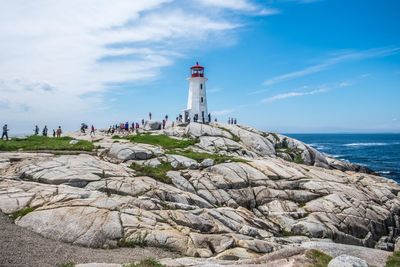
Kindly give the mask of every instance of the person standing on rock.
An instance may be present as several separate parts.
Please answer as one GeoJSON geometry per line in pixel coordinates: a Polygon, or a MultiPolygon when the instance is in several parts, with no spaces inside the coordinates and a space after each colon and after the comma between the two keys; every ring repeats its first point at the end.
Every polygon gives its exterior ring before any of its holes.
{"type": "Polygon", "coordinates": [[[48,129],[46,124],[42,131],[42,135],[46,137],[47,137],[48,133],[48,129]]]}
{"type": "Polygon", "coordinates": [[[54,128],[53,131],[53,137],[56,137],[56,132],[54,128]]]}
{"type": "Polygon", "coordinates": [[[38,125],[36,125],[34,131],[34,135],[38,135],[39,133],[39,129],[38,125]]]}
{"type": "Polygon", "coordinates": [[[153,119],[152,118],[152,114],[153,113],[149,112],[149,120],[153,119]]]}
{"type": "Polygon", "coordinates": [[[208,122],[211,123],[211,113],[208,113],[208,122]]]}
{"type": "Polygon", "coordinates": [[[59,126],[56,132],[56,136],[59,137],[61,137],[62,132],[61,127],[62,126],[59,126]]]}
{"type": "Polygon", "coordinates": [[[2,141],[5,136],[6,140],[8,140],[8,132],[9,130],[7,125],[6,123],[3,127],[2,138],[1,137],[2,141]]]}
{"type": "Polygon", "coordinates": [[[162,129],[165,129],[166,122],[165,118],[162,122],[162,129]]]}
{"type": "Polygon", "coordinates": [[[168,121],[168,115],[165,115],[165,120],[168,121]]]}
{"type": "Polygon", "coordinates": [[[91,130],[90,135],[93,136],[91,135],[95,136],[95,128],[93,124],[91,127],[91,130]]]}
{"type": "Polygon", "coordinates": [[[235,117],[233,125],[234,123],[236,125],[237,123],[237,119],[235,117]]]}

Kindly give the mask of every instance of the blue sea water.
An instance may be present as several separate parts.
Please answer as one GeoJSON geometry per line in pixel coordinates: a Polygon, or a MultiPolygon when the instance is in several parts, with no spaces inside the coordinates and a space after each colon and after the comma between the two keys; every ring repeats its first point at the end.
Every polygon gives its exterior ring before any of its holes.
{"type": "Polygon", "coordinates": [[[400,183],[400,134],[287,134],[287,135],[310,145],[316,149],[340,160],[344,160],[366,166],[383,176],[394,180],[400,183]]]}

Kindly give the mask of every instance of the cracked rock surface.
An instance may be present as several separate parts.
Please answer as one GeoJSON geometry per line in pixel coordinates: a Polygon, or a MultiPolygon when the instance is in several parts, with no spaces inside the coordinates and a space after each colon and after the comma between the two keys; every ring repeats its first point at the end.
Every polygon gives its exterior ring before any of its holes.
{"type": "MultiPolygon", "coordinates": [[[[126,142],[114,143],[110,136],[103,135],[97,143],[100,147],[97,156],[85,154],[73,155],[56,155],[40,153],[0,153],[0,212],[11,214],[31,208],[29,212],[15,219],[15,224],[33,231],[45,237],[71,244],[96,248],[116,247],[125,244],[160,247],[176,251],[188,257],[212,258],[216,261],[237,259],[248,260],[289,249],[300,249],[302,244],[318,239],[363,247],[393,250],[400,231],[400,186],[393,181],[375,175],[359,166],[334,160],[303,143],[283,136],[262,132],[248,127],[218,124],[206,125],[193,123],[186,126],[178,126],[159,132],[180,137],[191,136],[199,141],[190,150],[230,156],[234,159],[218,164],[202,164],[193,159],[177,155],[170,155],[161,147],[126,142]],[[167,184],[149,176],[136,174],[127,164],[129,160],[142,161],[146,166],[157,167],[161,161],[169,162],[172,169],[165,174],[172,182],[167,184]],[[302,157],[302,164],[294,163],[294,157],[302,157]]],[[[189,258],[195,267],[194,258],[189,258]]]]}

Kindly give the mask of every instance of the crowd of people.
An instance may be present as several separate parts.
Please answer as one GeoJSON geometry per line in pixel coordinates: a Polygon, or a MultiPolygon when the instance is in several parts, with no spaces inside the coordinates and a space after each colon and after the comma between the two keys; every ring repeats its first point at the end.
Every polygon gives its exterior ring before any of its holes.
{"type": "Polygon", "coordinates": [[[235,118],[228,118],[228,124],[236,125],[237,123],[237,119],[235,118]]]}
{"type": "MultiPolygon", "coordinates": [[[[59,125],[57,129],[53,129],[52,134],[53,137],[61,137],[62,133],[61,125],[60,127],[59,125]]],[[[47,137],[48,135],[48,129],[47,125],[45,125],[42,130],[42,136],[47,137]]],[[[38,125],[35,125],[34,131],[34,135],[37,136],[39,135],[40,129],[38,125]]]]}
{"type": "MultiPolygon", "coordinates": [[[[2,129],[2,135],[1,140],[9,140],[9,136],[8,133],[10,130],[7,124],[5,124],[2,129]]],[[[53,129],[53,137],[61,137],[62,133],[62,130],[60,125],[57,129],[53,129]]],[[[45,125],[42,130],[42,136],[48,137],[48,129],[47,125],[45,125]]],[[[38,136],[40,132],[40,129],[38,125],[35,125],[34,129],[33,130],[35,136],[38,136]]]]}
{"type": "MultiPolygon", "coordinates": [[[[137,132],[141,128],[145,128],[145,119],[143,119],[139,122],[135,122],[129,123],[130,122],[121,123],[117,123],[110,126],[106,132],[108,134],[127,134],[137,132]]],[[[2,136],[1,140],[9,140],[9,129],[7,123],[3,127],[2,136]]],[[[62,133],[61,125],[57,129],[53,129],[52,134],[53,137],[61,137],[62,133]]],[[[176,123],[183,123],[183,117],[180,113],[176,118],[176,122],[172,121],[170,124],[173,128],[176,123]]],[[[160,129],[166,129],[169,118],[166,114],[160,126],[160,129]]],[[[82,123],[80,129],[81,133],[85,133],[88,131],[89,127],[86,123],[82,123]]],[[[41,131],[42,136],[48,137],[48,128],[46,124],[41,131]]],[[[33,130],[35,136],[39,135],[41,129],[36,124],[33,130]]],[[[96,131],[94,125],[91,125],[90,130],[90,135],[95,137],[96,131]]],[[[228,124],[237,124],[237,118],[228,118],[228,124]]],[[[153,113],[149,112],[148,116],[150,121],[152,120],[153,113]]],[[[196,115],[193,119],[194,122],[198,122],[199,118],[196,115]]],[[[211,121],[211,114],[209,113],[207,118],[210,123],[211,121]]],[[[205,123],[205,118],[202,118],[202,122],[205,123]]],[[[215,123],[217,120],[215,117],[215,123]]]]}

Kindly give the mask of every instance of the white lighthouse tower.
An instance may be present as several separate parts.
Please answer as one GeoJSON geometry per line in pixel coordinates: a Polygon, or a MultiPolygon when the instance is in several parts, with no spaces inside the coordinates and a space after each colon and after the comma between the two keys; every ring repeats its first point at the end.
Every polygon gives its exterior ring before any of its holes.
{"type": "Polygon", "coordinates": [[[197,61],[196,65],[191,67],[190,77],[188,78],[189,84],[189,90],[187,108],[184,112],[184,122],[195,121],[205,123],[210,122],[207,106],[206,89],[205,83],[208,79],[204,77],[204,67],[199,65],[197,61]]]}

